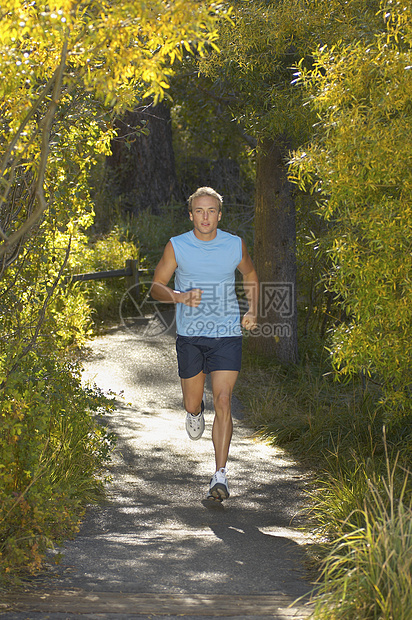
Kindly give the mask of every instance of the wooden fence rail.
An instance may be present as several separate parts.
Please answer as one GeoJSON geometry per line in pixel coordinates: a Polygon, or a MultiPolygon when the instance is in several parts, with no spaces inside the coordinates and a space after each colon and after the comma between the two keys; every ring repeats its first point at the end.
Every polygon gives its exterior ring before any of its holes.
{"type": "Polygon", "coordinates": [[[139,296],[139,278],[141,274],[148,273],[148,269],[139,269],[138,260],[132,259],[127,259],[125,262],[125,268],[121,269],[104,271],[79,274],[75,274],[67,277],[66,280],[67,283],[76,282],[81,282],[93,280],[98,280],[116,277],[124,277],[128,278],[128,288],[130,288],[133,297],[138,298],[139,296]]]}

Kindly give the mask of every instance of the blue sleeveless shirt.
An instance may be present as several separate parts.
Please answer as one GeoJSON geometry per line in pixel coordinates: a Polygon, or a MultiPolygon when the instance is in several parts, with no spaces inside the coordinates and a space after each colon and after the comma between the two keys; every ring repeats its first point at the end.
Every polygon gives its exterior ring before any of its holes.
{"type": "Polygon", "coordinates": [[[242,259],[242,242],[240,237],[231,234],[217,229],[216,237],[209,241],[203,241],[197,238],[193,230],[178,236],[171,238],[177,264],[177,268],[175,272],[175,289],[183,293],[194,288],[199,288],[203,290],[201,304],[196,308],[179,303],[176,307],[177,334],[186,336],[223,337],[241,336],[239,307],[235,290],[235,270],[242,259]]]}

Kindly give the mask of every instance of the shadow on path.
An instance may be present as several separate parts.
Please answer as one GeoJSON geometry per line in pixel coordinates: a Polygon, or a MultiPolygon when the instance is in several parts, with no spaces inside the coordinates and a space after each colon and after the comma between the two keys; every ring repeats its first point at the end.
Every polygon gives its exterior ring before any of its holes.
{"type": "MultiPolygon", "coordinates": [[[[177,375],[173,339],[165,337],[161,340],[147,342],[134,338],[130,330],[115,330],[92,342],[85,364],[85,378],[95,382],[104,390],[124,391],[124,400],[119,400],[117,409],[105,418],[105,423],[119,436],[111,468],[113,479],[108,491],[108,500],[102,505],[90,506],[78,537],[65,545],[63,559],[38,585],[61,592],[73,589],[97,593],[101,596],[149,595],[153,594],[198,597],[225,595],[229,597],[281,596],[290,602],[307,594],[312,588],[305,566],[305,535],[299,528],[299,512],[302,507],[305,476],[283,452],[250,437],[250,431],[240,419],[236,419],[229,463],[230,499],[216,509],[207,509],[205,499],[210,477],[214,470],[211,428],[213,420],[210,391],[207,391],[206,431],[201,440],[192,443],[185,434],[179,380],[177,375]]],[[[3,619],[40,618],[33,607],[32,615],[17,611],[4,613],[3,619]]],[[[234,400],[235,418],[241,418],[239,402],[234,400]]],[[[187,612],[181,608],[179,615],[196,618],[187,612]]],[[[303,617],[282,614],[272,618],[303,617]]],[[[61,618],[58,610],[47,618],[61,618]]]]}

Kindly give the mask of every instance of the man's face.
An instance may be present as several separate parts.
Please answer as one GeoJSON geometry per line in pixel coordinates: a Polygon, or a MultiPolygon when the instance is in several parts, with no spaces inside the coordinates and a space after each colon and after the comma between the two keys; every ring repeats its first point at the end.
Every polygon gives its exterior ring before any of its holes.
{"type": "Polygon", "coordinates": [[[217,199],[212,196],[204,195],[194,199],[192,203],[192,212],[189,214],[190,218],[194,225],[194,232],[196,237],[205,240],[211,240],[216,236],[216,232],[221,216],[221,211],[219,211],[219,203],[217,199]]]}

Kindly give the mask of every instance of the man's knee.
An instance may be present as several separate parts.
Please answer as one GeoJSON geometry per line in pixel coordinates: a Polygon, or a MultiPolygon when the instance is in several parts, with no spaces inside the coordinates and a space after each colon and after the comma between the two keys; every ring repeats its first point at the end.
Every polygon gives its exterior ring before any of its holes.
{"type": "Polygon", "coordinates": [[[231,403],[231,395],[230,391],[221,391],[214,396],[214,402],[215,410],[230,413],[231,403]]]}
{"type": "Polygon", "coordinates": [[[185,397],[184,400],[184,407],[187,412],[192,414],[195,415],[199,413],[201,409],[201,400],[195,399],[192,397],[185,397]]]}

